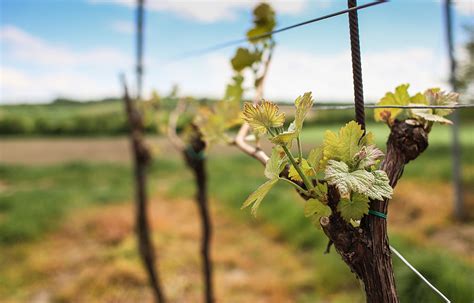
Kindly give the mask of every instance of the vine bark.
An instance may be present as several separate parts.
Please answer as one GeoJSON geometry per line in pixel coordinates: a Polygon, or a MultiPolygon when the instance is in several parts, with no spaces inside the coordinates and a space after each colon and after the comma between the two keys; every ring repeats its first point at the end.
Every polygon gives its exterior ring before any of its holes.
{"type": "MultiPolygon", "coordinates": [[[[335,209],[340,197],[335,188],[330,188],[329,205],[334,212],[329,218],[325,217],[321,219],[321,224],[325,233],[334,244],[336,251],[341,255],[343,260],[364,284],[367,302],[372,303],[399,303],[397,294],[387,231],[387,224],[386,219],[371,215],[365,216],[361,222],[360,227],[356,228],[345,222],[335,209]]],[[[404,121],[395,121],[391,126],[391,132],[387,142],[387,153],[381,167],[388,175],[391,186],[395,187],[403,172],[405,165],[419,156],[428,147],[428,130],[422,126],[404,121]]],[[[371,201],[371,210],[387,214],[388,209],[388,200],[382,201],[371,201]]]]}
{"type": "Polygon", "coordinates": [[[212,277],[213,268],[210,253],[212,234],[212,225],[209,212],[207,189],[207,181],[206,160],[203,154],[206,146],[198,129],[195,125],[191,125],[193,131],[190,140],[190,144],[188,148],[183,150],[183,155],[187,164],[193,172],[197,186],[196,201],[198,206],[201,219],[201,225],[202,233],[200,249],[201,254],[201,258],[203,262],[203,273],[205,292],[205,302],[210,303],[214,302],[213,280],[212,277]]]}
{"type": "Polygon", "coordinates": [[[134,162],[135,191],[136,213],[135,225],[136,230],[140,255],[149,279],[150,287],[151,285],[156,303],[162,303],[166,302],[162,288],[159,275],[155,268],[155,255],[153,246],[150,235],[150,230],[147,215],[147,195],[146,191],[147,177],[147,170],[150,160],[150,153],[144,142],[143,135],[143,124],[141,114],[135,106],[133,101],[129,96],[125,78],[122,76],[122,81],[124,93],[123,99],[125,106],[125,112],[128,118],[129,132],[134,162]]]}

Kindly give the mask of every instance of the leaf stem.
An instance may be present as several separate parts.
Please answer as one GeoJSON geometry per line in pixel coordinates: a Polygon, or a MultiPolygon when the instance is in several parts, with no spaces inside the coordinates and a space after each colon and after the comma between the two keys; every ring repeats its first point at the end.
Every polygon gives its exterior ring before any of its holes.
{"type": "Polygon", "coordinates": [[[300,137],[298,134],[297,139],[298,150],[299,156],[300,161],[303,158],[302,153],[302,149],[301,144],[300,137]]]}
{"type": "Polygon", "coordinates": [[[282,145],[282,147],[284,151],[288,157],[291,163],[294,167],[302,179],[304,183],[308,190],[314,190],[314,186],[313,185],[308,179],[306,175],[304,174],[299,165],[291,153],[285,145],[282,145]]]}
{"type": "Polygon", "coordinates": [[[294,182],[288,179],[284,178],[279,178],[279,179],[288,183],[295,187],[300,191],[304,193],[308,194],[308,191],[304,189],[300,186],[294,182]]]}

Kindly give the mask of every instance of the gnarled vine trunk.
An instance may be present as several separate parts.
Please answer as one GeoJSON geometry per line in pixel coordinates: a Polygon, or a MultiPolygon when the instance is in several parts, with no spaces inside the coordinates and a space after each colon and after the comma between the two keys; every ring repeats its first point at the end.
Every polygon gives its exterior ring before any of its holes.
{"type": "Polygon", "coordinates": [[[210,255],[210,251],[212,234],[212,225],[209,212],[207,192],[207,182],[206,161],[203,153],[206,146],[197,127],[193,124],[193,134],[191,135],[189,148],[183,151],[186,162],[193,172],[197,187],[196,200],[199,210],[201,221],[201,228],[202,232],[200,249],[203,269],[204,289],[205,287],[204,298],[206,303],[210,303],[214,302],[214,298],[212,274],[212,263],[210,255]]]}
{"type": "MultiPolygon", "coordinates": [[[[345,222],[336,210],[336,205],[340,198],[336,189],[329,187],[329,205],[333,211],[333,215],[321,219],[321,224],[325,233],[334,244],[335,248],[344,261],[364,284],[367,302],[372,303],[399,303],[397,295],[387,231],[387,224],[386,219],[371,215],[365,216],[362,221],[360,227],[356,228],[345,222]]],[[[387,153],[381,167],[388,175],[391,186],[395,187],[403,172],[404,167],[407,163],[420,155],[428,147],[428,139],[427,132],[422,126],[410,124],[406,122],[394,121],[387,143],[387,153]]],[[[388,200],[382,201],[371,201],[371,210],[386,214],[388,209],[388,200]]]]}
{"type": "Polygon", "coordinates": [[[147,215],[147,195],[146,191],[147,177],[147,169],[151,158],[149,151],[144,142],[143,135],[143,124],[141,114],[134,105],[132,100],[129,95],[124,76],[122,79],[124,92],[125,113],[126,113],[128,120],[131,144],[134,163],[135,191],[136,216],[135,225],[137,236],[140,256],[144,265],[146,271],[148,275],[150,285],[152,288],[156,303],[165,303],[165,297],[162,288],[158,271],[155,268],[155,256],[154,249],[150,234],[150,230],[147,215]]]}

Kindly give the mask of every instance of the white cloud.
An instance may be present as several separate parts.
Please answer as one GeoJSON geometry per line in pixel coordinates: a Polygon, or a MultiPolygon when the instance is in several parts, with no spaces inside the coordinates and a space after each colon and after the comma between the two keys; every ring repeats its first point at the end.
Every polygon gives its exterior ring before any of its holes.
{"type": "Polygon", "coordinates": [[[129,21],[121,20],[119,20],[112,23],[111,23],[110,27],[115,31],[122,34],[133,34],[134,32],[135,31],[133,22],[129,21]]]}
{"type": "Polygon", "coordinates": [[[37,65],[79,66],[84,65],[117,65],[117,62],[129,62],[129,58],[120,52],[112,48],[97,48],[90,50],[78,52],[67,48],[63,46],[54,44],[34,36],[16,27],[8,25],[0,28],[0,41],[2,45],[2,51],[3,55],[19,61],[37,65]]]}
{"type": "Polygon", "coordinates": [[[474,0],[457,0],[453,3],[455,4],[455,8],[459,14],[467,16],[474,16],[474,0]]]}
{"type": "MultiPolygon", "coordinates": [[[[2,45],[1,90],[0,102],[31,101],[46,101],[58,96],[81,98],[97,98],[119,94],[120,90],[116,76],[119,71],[130,71],[132,66],[131,58],[115,50],[105,48],[88,51],[73,51],[67,48],[55,45],[31,35],[17,28],[9,26],[0,29],[0,41],[2,45]]],[[[316,52],[279,47],[275,52],[266,86],[266,97],[276,100],[292,100],[305,91],[313,91],[318,100],[329,101],[352,101],[352,85],[350,52],[346,51],[323,55],[316,52]]],[[[362,58],[365,97],[367,101],[374,101],[400,83],[411,83],[413,91],[420,91],[432,86],[443,86],[447,75],[446,61],[435,50],[419,47],[395,50],[364,52],[362,58]]],[[[174,84],[179,84],[184,94],[202,97],[221,97],[232,74],[227,55],[213,53],[202,57],[168,64],[160,62],[148,62],[145,75],[145,83],[148,92],[153,86],[160,91],[167,91],[174,84]]]]}
{"type": "MultiPolygon", "coordinates": [[[[318,99],[326,101],[348,101],[353,99],[353,89],[350,51],[326,55],[281,49],[276,51],[274,64],[269,74],[267,90],[269,97],[291,99],[306,91],[313,91],[318,99]]],[[[362,55],[364,91],[366,101],[376,101],[387,91],[402,83],[411,83],[412,91],[418,91],[435,86],[443,86],[446,67],[432,50],[424,48],[411,48],[402,50],[392,50],[373,52],[366,52],[362,55]]]]}
{"type": "MultiPolygon", "coordinates": [[[[250,0],[225,0],[219,1],[189,0],[185,1],[167,0],[147,0],[146,7],[151,10],[169,12],[185,18],[207,23],[226,20],[235,20],[239,11],[252,9],[260,1],[250,0]]],[[[308,0],[270,0],[269,2],[279,14],[297,14],[302,12],[307,8],[308,0]]],[[[136,0],[87,0],[91,3],[97,3],[114,4],[132,7],[136,6],[136,0]]],[[[318,6],[325,7],[330,5],[330,1],[318,1],[318,6]]]]}
{"type": "Polygon", "coordinates": [[[10,67],[2,66],[0,69],[0,103],[31,102],[45,102],[61,96],[80,99],[97,98],[117,95],[119,89],[116,77],[111,79],[106,77],[92,77],[85,73],[70,71],[49,71],[45,70],[38,75],[34,75],[26,71],[10,67]]]}
{"type": "MultiPolygon", "coordinates": [[[[312,91],[318,100],[329,101],[350,101],[353,97],[352,75],[350,53],[346,51],[327,55],[320,55],[316,53],[285,48],[278,48],[275,52],[273,61],[271,65],[265,91],[268,98],[275,100],[292,100],[299,95],[307,91],[312,91]]],[[[410,83],[413,92],[436,86],[448,88],[444,83],[447,70],[445,60],[440,59],[432,50],[424,48],[411,48],[406,50],[370,52],[364,53],[362,58],[364,87],[366,101],[376,101],[388,91],[393,89],[401,83],[410,83]]],[[[221,97],[232,74],[227,57],[217,54],[203,56],[199,61],[185,61],[161,67],[161,75],[150,75],[147,81],[149,87],[156,83],[159,90],[168,90],[173,83],[179,84],[184,94],[203,97],[221,97]]]]}
{"type": "Polygon", "coordinates": [[[0,72],[1,82],[0,99],[1,103],[24,101],[30,102],[49,101],[53,98],[61,96],[84,98],[95,98],[113,95],[117,95],[119,90],[117,75],[120,71],[129,70],[132,65],[130,57],[115,49],[107,47],[97,48],[81,51],[58,45],[34,36],[16,27],[10,26],[5,26],[0,28],[1,55],[2,59],[0,72]]]}

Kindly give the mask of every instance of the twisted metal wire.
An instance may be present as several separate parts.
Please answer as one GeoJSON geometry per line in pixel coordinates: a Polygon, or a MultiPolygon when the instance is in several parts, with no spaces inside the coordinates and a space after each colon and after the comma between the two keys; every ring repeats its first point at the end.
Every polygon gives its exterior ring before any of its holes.
{"type": "MultiPolygon", "coordinates": [[[[365,133],[365,121],[364,102],[363,89],[362,70],[361,63],[360,46],[359,37],[358,18],[358,14],[355,10],[349,12],[349,25],[350,31],[351,53],[352,61],[353,83],[354,91],[355,113],[355,119],[361,126],[365,133]]],[[[357,7],[357,0],[348,0],[348,8],[357,7]]]]}
{"type": "Polygon", "coordinates": [[[314,23],[341,15],[370,7],[386,2],[386,0],[377,0],[372,2],[352,7],[322,16],[311,19],[295,24],[280,28],[275,30],[250,37],[246,37],[238,39],[228,41],[221,43],[205,48],[183,53],[176,57],[171,58],[170,62],[179,61],[185,59],[203,55],[217,50],[240,44],[247,43],[250,41],[272,36],[272,35],[296,28],[314,23]]]}

